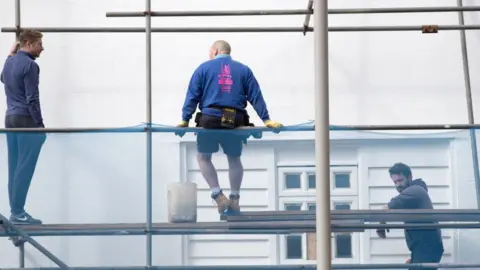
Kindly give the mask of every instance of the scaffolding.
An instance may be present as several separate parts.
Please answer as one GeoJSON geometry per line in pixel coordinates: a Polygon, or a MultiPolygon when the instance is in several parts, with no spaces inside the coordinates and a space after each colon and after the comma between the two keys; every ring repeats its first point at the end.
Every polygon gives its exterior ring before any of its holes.
{"type": "MultiPolygon", "coordinates": [[[[126,131],[121,128],[15,129],[0,129],[1,132],[39,132],[46,133],[103,132],[141,132],[146,134],[146,192],[147,216],[145,224],[53,224],[37,226],[15,226],[4,216],[0,214],[0,222],[3,229],[0,233],[0,237],[10,237],[15,245],[20,248],[20,268],[24,268],[24,245],[27,241],[62,269],[71,268],[31,237],[57,236],[146,235],[146,266],[108,267],[84,267],[91,270],[136,269],[293,269],[401,269],[411,267],[440,268],[480,268],[480,264],[341,264],[331,265],[330,249],[330,232],[363,232],[367,230],[381,228],[410,228],[414,229],[437,228],[449,228],[476,229],[480,228],[480,210],[418,210],[414,211],[396,210],[330,210],[330,191],[329,130],[412,130],[425,129],[434,130],[468,129],[470,133],[478,205],[480,206],[480,177],[478,162],[476,139],[474,130],[480,127],[475,123],[474,119],[465,31],[480,29],[480,25],[465,25],[462,12],[480,11],[480,6],[463,6],[462,0],[457,0],[457,7],[419,7],[352,9],[328,9],[328,1],[316,0],[309,0],[306,9],[288,10],[196,11],[178,11],[160,12],[151,10],[151,0],[145,0],[145,11],[127,12],[107,12],[106,17],[145,17],[145,28],[69,27],[56,27],[34,28],[42,32],[65,33],[145,33],[146,43],[146,125],[126,131]],[[220,222],[204,222],[180,224],[152,222],[152,132],[210,132],[196,128],[156,127],[152,124],[152,84],[151,37],[152,33],[211,33],[214,32],[284,32],[314,33],[315,85],[315,121],[313,126],[291,127],[281,128],[277,131],[315,131],[316,179],[316,204],[320,206],[314,211],[304,211],[244,212],[239,215],[229,216],[222,215],[220,222]],[[469,124],[378,126],[334,126],[329,124],[328,45],[328,32],[389,31],[419,31],[425,34],[433,34],[451,30],[460,31],[469,124]],[[287,234],[301,232],[317,232],[317,256],[316,265],[229,266],[152,266],[152,236],[158,235],[227,234],[287,234]],[[301,27],[240,27],[152,28],[151,17],[208,16],[257,16],[288,15],[306,15],[301,27]],[[459,25],[378,26],[354,26],[328,27],[328,14],[422,13],[423,12],[459,12],[459,25]],[[382,224],[386,222],[420,221],[425,223],[407,224],[382,224]],[[314,15],[314,28],[309,26],[311,15],[314,15]],[[381,224],[373,224],[369,222],[381,222],[381,224]],[[433,224],[427,222],[439,222],[433,224]]],[[[1,27],[3,33],[16,33],[17,38],[22,29],[20,17],[21,11],[20,0],[15,0],[15,27],[1,27]]],[[[269,128],[257,127],[232,131],[245,133],[272,132],[269,128]]],[[[52,267],[46,267],[40,269],[59,269],[52,267]]]]}

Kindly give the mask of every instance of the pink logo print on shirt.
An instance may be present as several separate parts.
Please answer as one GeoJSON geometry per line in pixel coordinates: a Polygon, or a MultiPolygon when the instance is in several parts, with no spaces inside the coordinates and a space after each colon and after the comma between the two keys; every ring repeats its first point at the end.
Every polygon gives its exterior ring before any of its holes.
{"type": "Polygon", "coordinates": [[[229,65],[224,65],[222,64],[220,73],[218,76],[218,83],[220,87],[221,91],[221,92],[225,92],[230,93],[233,82],[229,65]]]}

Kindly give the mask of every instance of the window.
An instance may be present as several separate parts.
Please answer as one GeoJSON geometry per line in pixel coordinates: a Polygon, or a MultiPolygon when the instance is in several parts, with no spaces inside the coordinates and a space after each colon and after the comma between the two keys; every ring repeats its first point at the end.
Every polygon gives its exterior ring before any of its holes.
{"type": "MultiPolygon", "coordinates": [[[[287,168],[279,168],[279,196],[315,196],[316,188],[316,179],[315,168],[311,167],[289,167],[287,168]]],[[[330,187],[332,196],[341,195],[357,195],[356,171],[356,167],[344,167],[340,166],[331,168],[330,187]]]]}
{"type": "Polygon", "coordinates": [[[297,173],[286,173],[285,176],[285,188],[288,189],[300,189],[301,187],[301,174],[297,173]]]}
{"type": "Polygon", "coordinates": [[[350,188],[350,173],[342,173],[338,172],[340,173],[333,173],[334,177],[333,176],[334,182],[334,187],[337,188],[350,188]]]}
{"type": "Polygon", "coordinates": [[[302,204],[300,203],[289,203],[285,204],[284,210],[291,211],[300,211],[302,207],[302,204]]]}
{"type": "MultiPolygon", "coordinates": [[[[297,211],[316,210],[315,192],[316,182],[315,168],[302,167],[279,168],[279,188],[279,210],[297,211]]],[[[348,167],[332,167],[330,180],[331,186],[331,209],[346,210],[357,208],[357,190],[356,167],[348,167]]],[[[286,264],[303,263],[313,263],[316,259],[316,233],[306,233],[304,234],[281,235],[279,240],[281,255],[280,253],[281,262],[286,264]]],[[[332,252],[332,260],[336,263],[353,263],[358,262],[359,244],[359,239],[358,234],[350,233],[333,233],[331,238],[332,252]]]]}
{"type": "MultiPolygon", "coordinates": [[[[334,233],[333,235],[334,241],[333,239],[332,248],[335,254],[332,254],[333,258],[344,259],[353,259],[353,249],[352,244],[353,240],[352,237],[352,233],[334,233]]],[[[350,210],[352,203],[350,202],[340,202],[336,201],[338,202],[333,202],[333,208],[336,210],[350,210]]]]}
{"type": "Polygon", "coordinates": [[[316,174],[314,173],[308,173],[308,189],[316,189],[316,174]]]}

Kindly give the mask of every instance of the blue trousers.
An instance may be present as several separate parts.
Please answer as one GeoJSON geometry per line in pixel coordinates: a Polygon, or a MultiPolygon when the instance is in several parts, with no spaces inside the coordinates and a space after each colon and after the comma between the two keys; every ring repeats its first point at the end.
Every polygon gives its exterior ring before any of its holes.
{"type": "MultiPolygon", "coordinates": [[[[424,245],[420,244],[420,245],[414,248],[413,249],[411,253],[411,263],[440,263],[442,257],[444,252],[443,247],[443,245],[440,247],[436,245],[432,244],[433,245],[424,245]]],[[[408,269],[411,270],[437,270],[437,268],[424,268],[412,267],[408,269]]]]}
{"type": "MultiPolygon", "coordinates": [[[[42,133],[24,132],[26,133],[12,132],[8,132],[6,136],[7,137],[8,157],[8,190],[11,213],[14,215],[22,214],[25,210],[25,206],[28,193],[42,147],[46,139],[46,135],[42,133]]],[[[31,128],[38,127],[30,116],[14,115],[5,117],[5,124],[6,128],[31,128]]]]}

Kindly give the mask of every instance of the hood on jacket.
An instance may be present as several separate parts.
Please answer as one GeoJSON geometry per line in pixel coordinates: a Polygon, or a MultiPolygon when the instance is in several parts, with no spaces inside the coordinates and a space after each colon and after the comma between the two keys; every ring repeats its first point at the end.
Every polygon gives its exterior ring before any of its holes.
{"type": "Polygon", "coordinates": [[[420,178],[418,179],[412,180],[410,184],[410,186],[417,185],[423,187],[427,192],[428,190],[428,188],[426,183],[420,178]]]}

